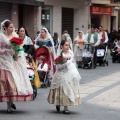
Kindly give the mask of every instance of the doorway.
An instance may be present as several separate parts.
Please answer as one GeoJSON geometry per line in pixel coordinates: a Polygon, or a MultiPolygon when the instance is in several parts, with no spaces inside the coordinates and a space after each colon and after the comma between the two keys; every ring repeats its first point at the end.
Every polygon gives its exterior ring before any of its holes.
{"type": "Polygon", "coordinates": [[[74,19],[74,9],[70,8],[62,8],[62,34],[64,30],[67,30],[73,40],[73,33],[74,19]]]}
{"type": "Polygon", "coordinates": [[[116,30],[116,16],[111,16],[111,32],[114,27],[116,30]]]}

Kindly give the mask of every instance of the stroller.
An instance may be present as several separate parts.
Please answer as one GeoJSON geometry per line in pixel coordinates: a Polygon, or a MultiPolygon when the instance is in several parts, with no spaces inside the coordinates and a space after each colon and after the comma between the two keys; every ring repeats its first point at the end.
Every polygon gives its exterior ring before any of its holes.
{"type": "MultiPolygon", "coordinates": [[[[33,100],[36,98],[37,94],[37,88],[34,82],[35,75],[29,75],[30,80],[33,90],[33,100]]],[[[33,70],[31,68],[26,68],[30,70],[30,69],[33,70]]]]}
{"type": "Polygon", "coordinates": [[[120,49],[114,42],[114,44],[111,50],[112,58],[112,63],[119,62],[120,64],[120,49]]]}
{"type": "Polygon", "coordinates": [[[46,72],[42,72],[42,74],[40,76],[40,80],[42,83],[41,87],[45,88],[50,87],[51,83],[49,76],[49,72],[51,68],[51,64],[50,55],[48,48],[44,46],[40,46],[42,47],[38,48],[35,54],[36,63],[39,63],[37,61],[40,56],[44,56],[45,58],[45,62],[48,66],[48,71],[46,72]]]}
{"type": "Polygon", "coordinates": [[[99,65],[103,65],[103,66],[107,65],[108,67],[108,60],[107,62],[106,57],[107,53],[106,55],[107,47],[108,46],[101,44],[100,44],[97,49],[97,62],[99,65]]]}
{"type": "MultiPolygon", "coordinates": [[[[28,64],[27,66],[27,73],[29,77],[33,90],[33,100],[36,98],[37,94],[37,88],[34,82],[35,75],[34,72],[34,68],[31,68],[28,64]]],[[[27,60],[31,63],[32,63],[29,57],[26,57],[26,61],[27,60]]]]}
{"type": "Polygon", "coordinates": [[[95,69],[94,60],[94,56],[93,58],[94,54],[94,49],[92,45],[90,44],[85,44],[83,49],[82,62],[82,68],[84,69],[86,66],[88,69],[93,68],[95,69]]]}

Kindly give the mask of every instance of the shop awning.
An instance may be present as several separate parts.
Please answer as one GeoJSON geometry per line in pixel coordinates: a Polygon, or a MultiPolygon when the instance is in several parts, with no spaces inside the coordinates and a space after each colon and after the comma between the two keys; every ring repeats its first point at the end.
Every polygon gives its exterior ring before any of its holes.
{"type": "Polygon", "coordinates": [[[108,7],[98,6],[91,6],[91,14],[96,14],[107,15],[111,15],[112,13],[112,7],[108,7]]]}
{"type": "Polygon", "coordinates": [[[30,5],[39,6],[43,6],[44,4],[44,2],[35,0],[0,0],[0,2],[6,2],[20,4],[30,5]]]}

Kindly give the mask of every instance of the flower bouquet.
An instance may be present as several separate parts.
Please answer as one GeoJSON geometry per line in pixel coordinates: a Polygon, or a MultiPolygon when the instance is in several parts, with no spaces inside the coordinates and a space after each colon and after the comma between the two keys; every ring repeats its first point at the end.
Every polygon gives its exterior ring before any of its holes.
{"type": "Polygon", "coordinates": [[[16,60],[17,57],[20,50],[20,46],[22,45],[23,41],[22,39],[15,37],[14,37],[10,40],[12,48],[15,50],[14,60],[16,60]]]}
{"type": "Polygon", "coordinates": [[[61,70],[65,71],[63,70],[68,70],[67,66],[66,62],[67,64],[67,59],[63,57],[62,51],[60,55],[61,56],[58,56],[55,60],[55,64],[57,65],[58,71],[63,71],[61,70]]]}

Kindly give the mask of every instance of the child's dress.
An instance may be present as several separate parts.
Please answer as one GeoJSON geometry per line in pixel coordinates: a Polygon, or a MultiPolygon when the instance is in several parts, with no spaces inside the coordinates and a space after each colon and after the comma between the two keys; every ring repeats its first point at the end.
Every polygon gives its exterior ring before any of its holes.
{"type": "Polygon", "coordinates": [[[30,67],[31,66],[27,64],[27,73],[31,81],[32,80],[33,80],[35,76],[34,72],[34,68],[30,67]]]}
{"type": "Polygon", "coordinates": [[[63,65],[58,64],[57,66],[57,70],[53,77],[51,85],[51,87],[48,97],[48,101],[51,105],[52,104],[63,106],[70,106],[79,105],[80,103],[80,81],[81,77],[76,67],[73,53],[70,49],[69,52],[69,56],[66,56],[63,52],[63,57],[70,58],[72,59],[66,61],[68,62],[63,65]],[[63,69],[59,69],[62,67],[63,66],[63,69]],[[66,68],[65,66],[66,64],[66,68]]]}

